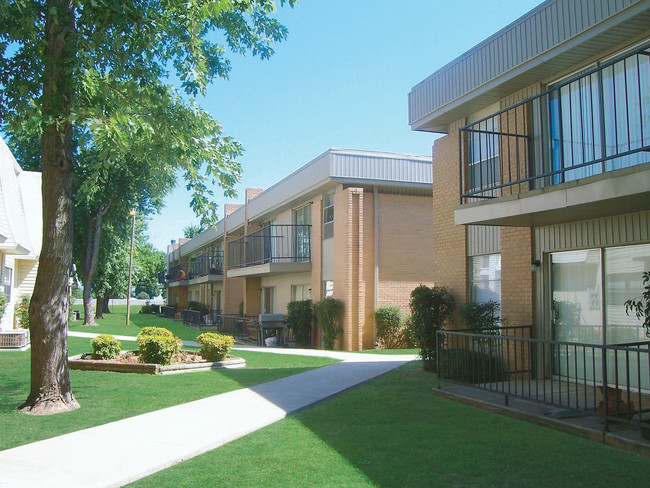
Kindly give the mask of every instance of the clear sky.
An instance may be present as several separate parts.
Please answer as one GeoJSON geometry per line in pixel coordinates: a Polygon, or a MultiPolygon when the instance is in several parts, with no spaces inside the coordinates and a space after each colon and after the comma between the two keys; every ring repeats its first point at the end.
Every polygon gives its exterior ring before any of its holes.
{"type": "MultiPolygon", "coordinates": [[[[436,134],[410,131],[407,114],[407,95],[412,87],[452,60],[538,5],[542,0],[400,0],[302,0],[294,9],[280,8],[277,17],[289,30],[288,40],[276,45],[276,54],[268,60],[231,55],[232,70],[230,80],[220,80],[212,85],[199,104],[221,122],[224,134],[234,137],[244,145],[245,153],[240,161],[245,172],[237,188],[240,199],[228,200],[216,188],[215,197],[221,213],[225,202],[240,202],[245,187],[267,188],[330,148],[356,149],[429,155],[436,134]]],[[[182,228],[199,222],[189,207],[189,195],[182,184],[166,198],[166,207],[149,221],[149,239],[155,247],[165,252],[170,240],[182,237],[182,228]]]]}

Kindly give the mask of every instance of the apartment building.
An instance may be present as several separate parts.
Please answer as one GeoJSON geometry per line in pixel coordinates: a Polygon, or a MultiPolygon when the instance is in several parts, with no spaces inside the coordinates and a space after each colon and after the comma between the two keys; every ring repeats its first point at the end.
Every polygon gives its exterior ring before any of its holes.
{"type": "Polygon", "coordinates": [[[373,311],[376,306],[398,305],[407,311],[411,290],[422,283],[428,284],[433,271],[433,262],[429,247],[434,234],[431,225],[431,157],[363,151],[330,149],[266,190],[248,188],[242,205],[224,205],[224,218],[213,228],[186,242],[174,243],[169,250],[168,304],[183,309],[192,300],[225,314],[286,313],[289,301],[310,299],[316,302],[328,295],[341,299],[345,306],[343,333],[339,346],[347,351],[374,348],[375,338],[373,311]]]}
{"type": "MultiPolygon", "coordinates": [[[[446,134],[435,142],[433,152],[433,238],[430,249],[434,261],[432,279],[438,285],[450,287],[458,302],[499,300],[502,316],[512,326],[533,326],[533,338],[575,343],[608,344],[631,343],[647,339],[638,319],[625,313],[624,301],[642,295],[642,272],[650,270],[650,0],[548,0],[429,76],[410,90],[408,104],[411,130],[446,134]]],[[[557,374],[578,374],[589,380],[599,375],[579,364],[590,354],[574,354],[568,349],[566,364],[555,358],[543,365],[557,374]]],[[[639,373],[648,388],[647,353],[639,373]]]]}
{"type": "Polygon", "coordinates": [[[0,319],[0,347],[22,347],[28,342],[27,330],[14,331],[14,307],[22,295],[32,295],[37,271],[42,238],[41,179],[41,173],[23,171],[18,164],[4,141],[0,138],[0,291],[7,299],[7,305],[0,319]]]}

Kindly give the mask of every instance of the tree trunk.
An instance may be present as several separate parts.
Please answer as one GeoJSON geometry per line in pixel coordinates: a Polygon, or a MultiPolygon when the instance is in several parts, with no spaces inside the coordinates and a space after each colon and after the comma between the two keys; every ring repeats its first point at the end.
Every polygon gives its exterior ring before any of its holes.
{"type": "Polygon", "coordinates": [[[104,306],[103,297],[98,295],[96,298],[96,305],[95,310],[96,308],[95,315],[95,319],[103,319],[103,312],[104,306]]]}
{"type": "MultiPolygon", "coordinates": [[[[110,205],[101,204],[98,208],[95,215],[90,216],[87,234],[87,244],[84,259],[84,275],[83,282],[84,288],[83,292],[84,312],[84,325],[97,325],[94,318],[92,303],[92,284],[97,268],[99,256],[101,232],[103,217],[107,211],[110,205]]],[[[101,314],[102,310],[97,306],[96,313],[101,314]]]]}
{"type": "Polygon", "coordinates": [[[74,86],[72,75],[75,59],[75,51],[72,36],[74,29],[74,8],[72,0],[48,0],[46,4],[45,57],[45,70],[43,76],[42,112],[43,119],[42,154],[43,241],[39,262],[39,268],[29,309],[31,337],[31,386],[28,398],[21,407],[23,411],[35,414],[52,414],[80,407],[72,394],[67,358],[67,331],[69,315],[70,276],[72,260],[73,203],[72,196],[73,169],[71,160],[72,150],[72,134],[70,119],[74,86]]]}
{"type": "Polygon", "coordinates": [[[103,313],[112,313],[109,307],[110,293],[108,292],[106,292],[103,298],[103,313]]]}

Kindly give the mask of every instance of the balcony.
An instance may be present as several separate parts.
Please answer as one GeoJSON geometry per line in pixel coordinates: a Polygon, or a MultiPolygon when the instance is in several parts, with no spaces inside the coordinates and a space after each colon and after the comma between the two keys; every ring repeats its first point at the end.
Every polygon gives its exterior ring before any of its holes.
{"type": "Polygon", "coordinates": [[[223,251],[210,251],[194,257],[190,258],[189,269],[189,279],[192,280],[190,284],[197,284],[214,281],[223,281],[223,251]]]}
{"type": "Polygon", "coordinates": [[[170,266],[168,275],[166,277],[168,282],[168,286],[188,286],[188,273],[187,266],[179,264],[178,265],[170,266]]]}
{"type": "Polygon", "coordinates": [[[522,225],[526,226],[543,225],[650,209],[650,44],[629,54],[609,61],[553,86],[546,91],[461,128],[459,142],[460,166],[460,205],[455,212],[456,224],[522,225]]]}
{"type": "Polygon", "coordinates": [[[306,272],[311,270],[311,225],[268,225],[260,229],[228,243],[228,277],[245,276],[258,276],[290,272],[306,272]]]}

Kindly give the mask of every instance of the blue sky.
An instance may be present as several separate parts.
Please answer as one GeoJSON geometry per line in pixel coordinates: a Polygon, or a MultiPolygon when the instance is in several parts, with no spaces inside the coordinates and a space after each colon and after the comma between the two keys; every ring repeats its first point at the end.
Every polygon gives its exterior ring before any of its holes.
{"type": "MultiPolygon", "coordinates": [[[[232,70],[230,80],[220,80],[213,84],[199,104],[221,122],[224,134],[234,137],[244,145],[245,153],[240,160],[245,173],[237,187],[240,198],[245,187],[267,188],[332,147],[429,155],[436,135],[411,131],[407,120],[407,95],[411,88],[441,67],[538,5],[541,0],[457,0],[453,2],[438,0],[302,0],[294,9],[281,8],[276,16],[289,30],[288,40],[276,46],[276,54],[268,60],[231,55],[232,70]]],[[[166,207],[149,221],[149,238],[156,248],[164,251],[171,240],[181,237],[183,228],[199,221],[189,207],[189,195],[181,182],[176,190],[165,199],[166,207]]],[[[222,213],[223,203],[242,201],[238,199],[225,199],[216,187],[215,199],[222,213]]]]}

